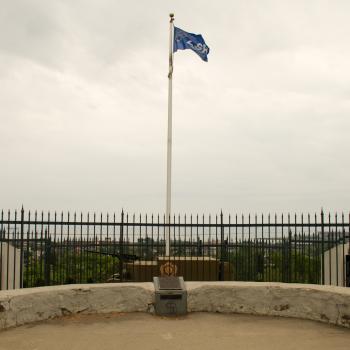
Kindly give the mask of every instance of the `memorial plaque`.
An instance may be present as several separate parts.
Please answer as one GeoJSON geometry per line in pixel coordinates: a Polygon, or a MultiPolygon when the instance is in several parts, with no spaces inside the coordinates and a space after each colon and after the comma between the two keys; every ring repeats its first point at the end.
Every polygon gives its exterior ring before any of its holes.
{"type": "Polygon", "coordinates": [[[170,316],[185,315],[187,312],[187,293],[183,278],[184,277],[154,277],[155,297],[155,311],[157,315],[166,316],[170,316]]]}
{"type": "Polygon", "coordinates": [[[180,290],[182,289],[179,278],[177,277],[159,277],[159,289],[162,290],[180,290]]]}

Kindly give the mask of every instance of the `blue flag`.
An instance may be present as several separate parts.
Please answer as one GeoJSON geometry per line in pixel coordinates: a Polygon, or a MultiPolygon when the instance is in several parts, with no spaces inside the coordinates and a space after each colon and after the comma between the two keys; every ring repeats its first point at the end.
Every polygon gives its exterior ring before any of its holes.
{"type": "Polygon", "coordinates": [[[193,50],[196,53],[205,61],[209,61],[208,60],[207,56],[209,52],[209,48],[206,44],[202,36],[186,32],[179,28],[174,27],[174,47],[173,51],[189,49],[193,50]]]}

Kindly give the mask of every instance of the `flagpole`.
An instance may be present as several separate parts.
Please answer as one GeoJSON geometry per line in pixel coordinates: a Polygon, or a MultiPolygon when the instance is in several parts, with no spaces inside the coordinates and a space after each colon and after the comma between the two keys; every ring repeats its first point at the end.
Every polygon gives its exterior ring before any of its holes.
{"type": "MultiPolygon", "coordinates": [[[[173,50],[174,14],[170,13],[169,32],[169,62],[168,85],[168,125],[167,148],[167,173],[166,196],[166,224],[170,224],[171,206],[171,176],[172,154],[172,84],[173,62],[173,50]]],[[[170,227],[167,227],[166,234],[166,256],[170,257],[170,227]]]]}

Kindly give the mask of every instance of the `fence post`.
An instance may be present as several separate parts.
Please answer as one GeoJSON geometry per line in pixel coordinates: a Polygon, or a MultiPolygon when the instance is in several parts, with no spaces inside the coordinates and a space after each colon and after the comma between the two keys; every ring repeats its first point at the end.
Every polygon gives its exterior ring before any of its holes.
{"type": "Polygon", "coordinates": [[[288,282],[291,283],[292,281],[292,232],[290,228],[289,227],[288,236],[288,282]]]}
{"type": "Polygon", "coordinates": [[[287,241],[283,236],[282,241],[282,264],[281,262],[282,270],[282,282],[287,283],[288,281],[288,243],[287,241]]]}
{"type": "Polygon", "coordinates": [[[221,237],[220,246],[221,244],[220,255],[220,262],[219,275],[219,279],[220,281],[224,281],[224,248],[225,250],[224,243],[224,233],[223,218],[223,214],[221,210],[220,219],[220,223],[221,237]]]}
{"type": "Polygon", "coordinates": [[[345,267],[346,272],[345,277],[346,275],[345,280],[345,285],[346,287],[350,287],[350,254],[348,254],[347,256],[346,254],[345,260],[346,258],[345,267]]]}
{"type": "Polygon", "coordinates": [[[47,228],[45,231],[45,236],[44,243],[45,241],[44,260],[44,276],[45,286],[49,286],[51,281],[51,277],[50,279],[51,273],[51,239],[48,235],[47,228]]]}
{"type": "Polygon", "coordinates": [[[321,262],[322,276],[322,283],[324,286],[325,282],[325,269],[324,252],[324,215],[323,208],[321,208],[321,244],[322,258],[321,262]]]}
{"type": "Polygon", "coordinates": [[[123,234],[124,216],[124,212],[122,209],[121,218],[120,228],[119,247],[119,277],[121,283],[123,280],[123,234]]]}
{"type": "Polygon", "coordinates": [[[23,254],[24,228],[24,209],[22,204],[21,213],[21,224],[20,228],[21,232],[20,231],[21,236],[20,249],[20,288],[23,288],[23,270],[24,258],[23,254]]]}

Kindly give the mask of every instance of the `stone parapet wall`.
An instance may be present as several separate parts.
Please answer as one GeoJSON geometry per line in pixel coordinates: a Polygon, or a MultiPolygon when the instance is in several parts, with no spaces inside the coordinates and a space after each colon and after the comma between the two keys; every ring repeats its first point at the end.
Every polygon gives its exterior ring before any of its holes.
{"type": "MultiPolygon", "coordinates": [[[[239,313],[274,316],[292,317],[319,321],[350,328],[350,288],[327,286],[273,283],[233,282],[187,282],[188,312],[210,312],[239,313]]],[[[153,310],[154,296],[154,288],[152,283],[123,283],[119,284],[72,285],[13,290],[9,291],[0,291],[0,330],[24,324],[72,314],[85,313],[136,312],[149,312],[153,310]]]]}
{"type": "Polygon", "coordinates": [[[7,328],[24,324],[73,314],[84,313],[138,312],[147,312],[154,299],[154,290],[153,283],[124,283],[122,284],[100,284],[70,285],[50,287],[43,287],[5,291],[0,291],[0,329],[7,328]]]}
{"type": "Polygon", "coordinates": [[[256,315],[260,315],[290,317],[313,320],[333,324],[350,328],[350,288],[300,284],[240,282],[213,282],[201,283],[194,282],[187,283],[188,293],[188,312],[207,312],[240,313],[256,315]]]}

